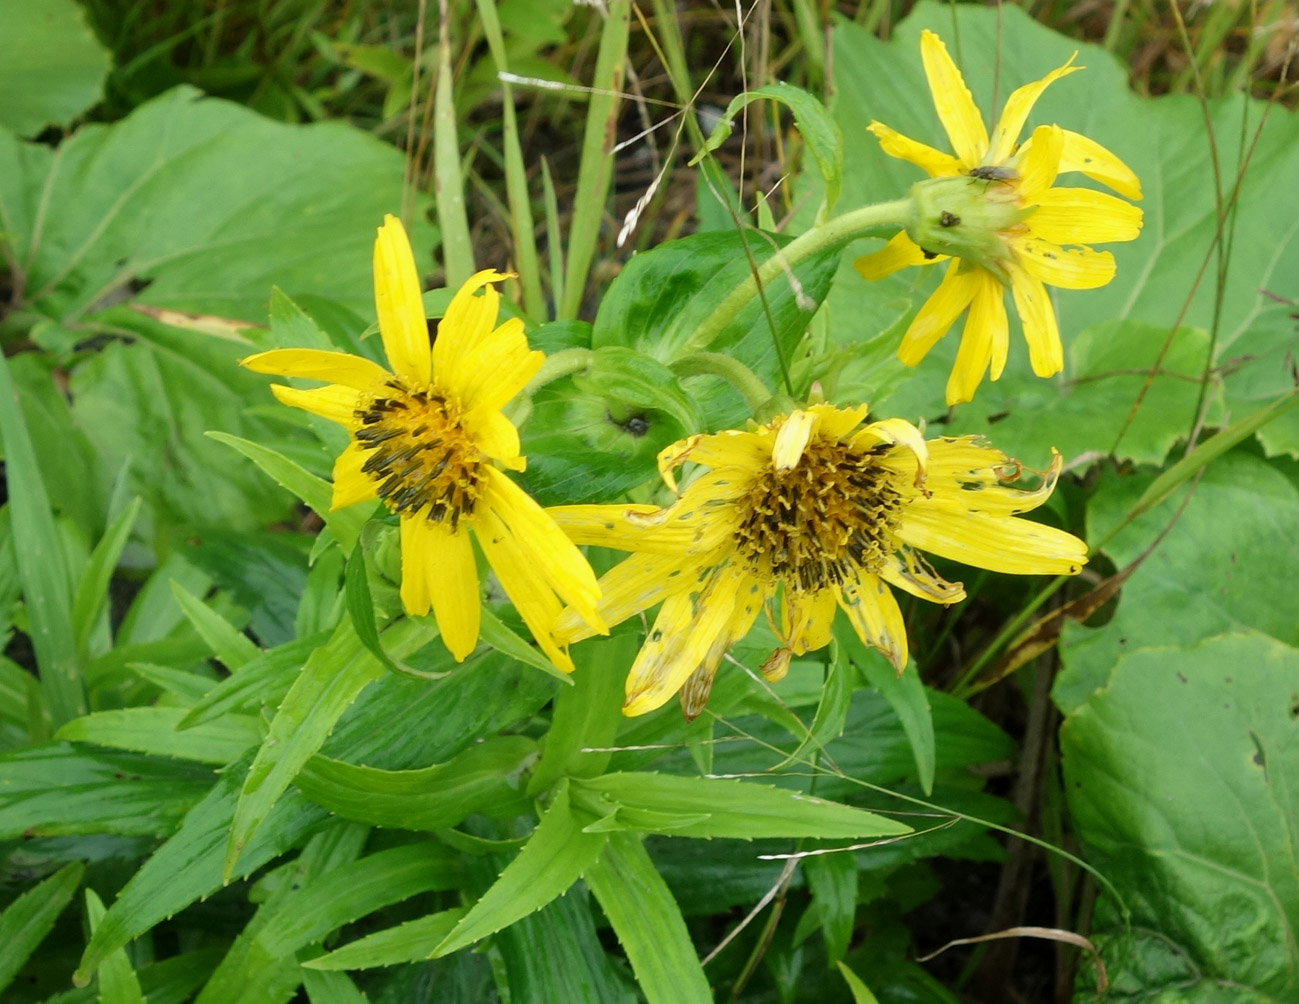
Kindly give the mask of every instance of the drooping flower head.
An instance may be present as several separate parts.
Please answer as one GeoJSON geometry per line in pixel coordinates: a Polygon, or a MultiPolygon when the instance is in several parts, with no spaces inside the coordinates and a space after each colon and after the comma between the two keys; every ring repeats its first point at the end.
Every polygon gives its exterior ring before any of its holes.
{"type": "Polygon", "coordinates": [[[375,240],[374,283],[380,334],[392,372],[367,359],[338,352],[304,349],[277,349],[246,358],[242,364],[256,372],[325,381],[328,385],[309,391],[276,384],[272,389],[279,401],[335,421],[347,429],[352,440],[335,461],[332,507],[338,508],[380,498],[400,519],[403,606],[411,615],[435,614],[446,647],[461,661],[477,646],[481,612],[478,575],[471,530],[505,591],[547,655],[559,669],[572,672],[572,661],[550,631],[565,602],[597,634],[607,631],[594,606],[600,591],[587,561],[544,511],[501,470],[525,470],[517,429],[501,410],[539,370],[545,356],[529,349],[521,319],[497,323],[499,296],[492,284],[508,277],[487,269],[471,277],[453,297],[431,343],[414,257],[401,221],[388,215],[375,240]]]}
{"type": "Polygon", "coordinates": [[[1078,290],[1107,284],[1116,272],[1113,256],[1086,245],[1136,239],[1143,221],[1140,209],[1116,197],[1089,189],[1053,187],[1058,175],[1076,170],[1131,199],[1141,199],[1140,181],[1122,161],[1094,141],[1054,125],[1038,127],[1027,142],[1019,145],[1018,137],[1035,102],[1052,81],[1081,69],[1070,62],[1011,94],[991,137],[960,73],[937,35],[926,29],[921,38],[922,57],[935,107],[955,153],[951,155],[906,137],[876,120],[869,127],[886,153],[922,167],[931,177],[913,187],[915,218],[881,250],[856,260],[855,267],[868,280],[879,279],[907,266],[930,264],[952,258],[943,280],[912,321],[897,352],[902,362],[915,366],[968,308],[957,359],[947,386],[948,404],[969,401],[987,371],[995,381],[1001,375],[1008,351],[1008,324],[1003,291],[1010,291],[1027,340],[1033,373],[1046,378],[1063,369],[1063,352],[1056,318],[1044,284],[1078,290]]]}
{"type": "MultiPolygon", "coordinates": [[[[730,645],[744,637],[768,602],[779,607],[774,626],[782,645],[762,669],[770,680],[783,676],[790,658],[828,645],[836,607],[844,610],[861,641],[880,650],[901,673],[908,659],[904,621],[889,586],[947,605],[965,597],[962,586],[942,579],[926,562],[921,550],[997,572],[1075,574],[1086,561],[1086,544],[1067,532],[1015,517],[1047,500],[1061,468],[1056,455],[1039,488],[1026,492],[1006,486],[1020,471],[1005,455],[972,437],[927,440],[909,423],[894,418],[862,426],[867,409],[813,405],[750,430],[693,436],[661,452],[659,473],[676,492],[675,469],[688,461],[706,468],[668,507],[605,505],[566,506],[547,510],[576,542],[636,552],[604,576],[598,612],[612,625],[660,603],[662,607],[627,679],[625,715],[638,715],[659,707],[679,690],[687,718],[702,710],[720,662],[730,645]]],[[[573,641],[591,634],[575,610],[565,610],[557,627],[560,640],[573,641]]]]}

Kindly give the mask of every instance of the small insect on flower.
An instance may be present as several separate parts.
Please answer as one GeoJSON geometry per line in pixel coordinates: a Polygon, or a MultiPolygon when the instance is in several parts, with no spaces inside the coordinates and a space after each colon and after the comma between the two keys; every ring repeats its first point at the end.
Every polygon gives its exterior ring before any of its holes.
{"type": "Polygon", "coordinates": [[[869,125],[885,153],[922,167],[930,177],[912,186],[913,218],[882,250],[856,260],[855,267],[868,280],[880,279],[904,267],[952,259],[941,283],[913,319],[897,351],[906,365],[916,365],[964,312],[966,319],[957,358],[945,391],[949,405],[969,401],[987,372],[995,381],[1002,373],[1008,354],[1008,319],[1003,295],[1009,290],[1021,321],[1034,373],[1045,378],[1062,370],[1064,362],[1058,324],[1044,285],[1073,289],[1095,288],[1110,282],[1116,269],[1112,254],[1092,250],[1088,244],[1135,240],[1141,229],[1142,211],[1119,198],[1088,189],[1053,187],[1058,175],[1076,170],[1131,199],[1141,199],[1140,183],[1133,172],[1111,152],[1086,137],[1053,125],[1038,127],[1022,146],[1017,139],[1035,102],[1050,83],[1079,69],[1070,61],[1038,81],[1020,87],[1009,98],[991,137],[960,73],[937,34],[926,30],[920,39],[923,63],[936,111],[955,153],[949,154],[908,138],[876,120],[869,125]]]}
{"type": "MultiPolygon", "coordinates": [[[[1036,490],[1024,491],[1007,486],[1019,473],[1019,465],[974,437],[926,439],[911,424],[894,418],[862,426],[867,409],[812,405],[749,430],[692,436],[660,453],[659,470],[668,487],[677,491],[675,470],[688,461],[706,468],[669,507],[613,505],[566,506],[547,510],[575,542],[634,552],[602,578],[598,611],[611,625],[663,604],[627,679],[624,715],[653,711],[678,692],[687,719],[702,711],[722,657],[766,609],[781,643],[761,671],[772,682],[783,676],[792,658],[828,645],[836,609],[844,610],[861,641],[879,649],[901,673],[909,658],[906,629],[891,587],[945,605],[964,599],[963,587],[937,575],[920,551],[991,570],[1025,574],[1074,574],[1086,562],[1086,543],[1061,530],[1017,517],[1047,501],[1061,468],[1057,454],[1036,490]]],[[[575,641],[592,634],[574,608],[563,612],[555,632],[561,641],[575,641]]]]}
{"type": "Polygon", "coordinates": [[[455,293],[433,339],[425,316],[420,283],[409,241],[399,220],[388,215],[374,245],[374,284],[380,334],[392,372],[367,359],[337,352],[306,349],[278,349],[245,358],[242,364],[256,372],[324,381],[329,385],[309,391],[275,384],[272,389],[279,401],[337,422],[349,431],[351,441],[334,463],[333,509],[379,499],[400,518],[403,606],[412,615],[434,614],[446,646],[458,661],[468,657],[478,642],[481,609],[478,574],[470,531],[541,648],[558,668],[571,673],[574,664],[550,631],[565,602],[598,634],[607,630],[594,607],[600,590],[585,558],[531,497],[503,472],[524,470],[517,429],[501,410],[541,368],[543,353],[529,350],[522,321],[513,318],[497,326],[499,296],[492,284],[509,277],[489,270],[475,274],[455,293]]]}

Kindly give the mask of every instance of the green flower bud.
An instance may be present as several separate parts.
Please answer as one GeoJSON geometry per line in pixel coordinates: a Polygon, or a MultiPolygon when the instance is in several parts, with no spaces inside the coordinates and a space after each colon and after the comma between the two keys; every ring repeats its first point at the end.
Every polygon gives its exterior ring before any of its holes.
{"type": "Polygon", "coordinates": [[[926,253],[957,257],[987,270],[1008,286],[1009,282],[1005,267],[1010,254],[1001,235],[1022,223],[1033,211],[1018,204],[1017,176],[1009,171],[1009,177],[982,177],[965,175],[933,178],[916,183],[909,192],[913,205],[912,215],[906,226],[907,235],[926,253]]]}

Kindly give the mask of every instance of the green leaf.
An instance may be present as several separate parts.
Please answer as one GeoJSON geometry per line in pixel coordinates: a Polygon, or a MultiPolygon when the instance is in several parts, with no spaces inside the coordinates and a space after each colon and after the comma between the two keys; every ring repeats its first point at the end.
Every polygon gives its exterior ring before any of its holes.
{"type": "Polygon", "coordinates": [[[23,417],[16,400],[7,361],[0,354],[0,438],[3,442],[6,482],[15,552],[43,693],[55,726],[86,712],[87,708],[72,618],[72,599],[63,554],[42,476],[23,417]]]}
{"type": "Polygon", "coordinates": [[[848,624],[841,619],[835,629],[836,638],[854,664],[860,669],[868,683],[882,694],[897,715],[910,743],[922,789],[926,795],[931,794],[936,763],[935,734],[928,694],[914,665],[900,675],[877,650],[867,648],[848,624]]]}
{"type": "Polygon", "coordinates": [[[0,839],[26,839],[34,837],[96,833],[162,835],[172,832],[181,816],[210,789],[212,778],[210,769],[127,753],[94,752],[78,749],[65,742],[34,747],[0,755],[0,788],[6,795],[0,802],[0,839]]]}
{"type": "Polygon", "coordinates": [[[839,127],[821,102],[804,90],[782,81],[740,94],[733,98],[706,142],[703,150],[714,151],[733,133],[735,115],[754,101],[765,98],[785,104],[792,112],[797,126],[814,158],[822,178],[825,194],[817,215],[818,222],[822,221],[837,201],[842,183],[844,153],[842,136],[839,127]]]}
{"type": "Polygon", "coordinates": [[[430,946],[440,943],[463,917],[466,909],[454,908],[409,921],[396,927],[376,932],[341,947],[327,954],[303,963],[308,970],[343,970],[372,968],[421,961],[430,957],[430,946]]]}
{"type": "Polygon", "coordinates": [[[588,868],[584,879],[609,920],[636,974],[638,986],[651,1004],[706,1004],[714,999],[677,904],[637,835],[626,833],[612,833],[596,861],[588,868]]]}
{"type": "Polygon", "coordinates": [[[574,687],[561,689],[556,697],[550,728],[546,735],[542,755],[527,786],[529,794],[538,795],[563,776],[582,777],[596,776],[605,772],[611,753],[586,751],[611,747],[623,719],[621,712],[624,696],[624,677],[616,668],[630,665],[640,645],[636,634],[624,633],[612,637],[591,639],[575,649],[574,687]]]}
{"type": "Polygon", "coordinates": [[[573,686],[573,681],[571,677],[557,668],[534,646],[530,644],[512,631],[486,606],[481,610],[480,639],[498,651],[529,666],[539,669],[568,686],[573,686]]]}
{"type": "Polygon", "coordinates": [[[852,852],[811,855],[801,862],[819,918],[828,958],[837,963],[846,955],[854,927],[859,886],[857,864],[852,852]]]}
{"type": "MultiPolygon", "coordinates": [[[[179,828],[143,865],[121,891],[85,950],[74,979],[87,980],[104,957],[200,898],[211,895],[221,887],[223,855],[237,804],[241,775],[238,765],[219,775],[216,784],[203,800],[189,810],[179,828]]],[[[239,876],[249,874],[294,845],[326,818],[326,812],[292,791],[279,801],[241,856],[239,876]]]]}
{"type": "Polygon", "coordinates": [[[611,774],[571,782],[575,798],[592,812],[601,799],[617,807],[617,817],[628,829],[697,837],[728,837],[748,840],[769,837],[797,837],[848,838],[894,836],[913,832],[909,826],[863,810],[768,785],[718,779],[637,772],[611,774]],[[670,829],[662,824],[662,816],[682,820],[682,825],[670,829]]]}
{"type": "MultiPolygon", "coordinates": [[[[1299,491],[1294,482],[1261,459],[1237,452],[1225,455],[1206,467],[1180,517],[1155,549],[1125,582],[1114,615],[1103,627],[1091,628],[1068,622],[1062,634],[1062,669],[1053,686],[1053,699],[1065,713],[1080,705],[1093,690],[1104,686],[1122,654],[1151,645],[1188,645],[1219,633],[1256,629],[1292,645],[1299,645],[1299,628],[1291,595],[1292,570],[1299,562],[1299,545],[1287,528],[1299,524],[1299,491]]],[[[1088,539],[1097,539],[1149,494],[1154,479],[1146,475],[1133,475],[1105,480],[1088,505],[1088,539]]],[[[1180,492],[1122,529],[1105,545],[1105,553],[1122,569],[1141,556],[1173,518],[1182,502],[1180,492]]]]}
{"type": "Polygon", "coordinates": [[[176,729],[186,713],[183,708],[139,707],[92,713],[67,723],[55,735],[55,739],[95,743],[104,746],[204,763],[223,765],[238,758],[245,750],[260,743],[261,733],[257,719],[250,716],[228,714],[217,720],[182,731],[176,729]]]}
{"type": "Polygon", "coordinates": [[[383,675],[385,669],[363,647],[349,620],[344,619],[327,643],[313,652],[276,712],[267,736],[246,776],[229,834],[223,875],[226,881],[233,875],[240,856],[248,842],[307,760],[318,750],[343,713],[350,707],[362,690],[383,675]]]}
{"type": "Polygon", "coordinates": [[[179,723],[177,728],[186,729],[216,720],[232,711],[255,709],[262,705],[276,703],[287,692],[298,672],[313,652],[328,642],[329,634],[323,632],[301,638],[261,653],[242,667],[239,672],[228,677],[213,687],[193,706],[179,723]]]}
{"type": "Polygon", "coordinates": [[[401,672],[381,645],[369,583],[368,563],[364,547],[352,551],[347,561],[344,573],[344,595],[347,612],[356,635],[369,653],[386,669],[392,672],[401,672]]]}
{"type": "Polygon", "coordinates": [[[583,831],[583,821],[575,817],[570,807],[568,788],[562,787],[536,829],[517,857],[507,866],[498,879],[432,953],[432,957],[441,957],[473,943],[536,911],[567,891],[598,855],[606,840],[606,834],[588,834],[583,831]]]}
{"type": "Polygon", "coordinates": [[[12,981],[28,958],[50,931],[80,884],[85,868],[81,861],[68,864],[11,902],[0,915],[0,991],[4,990],[12,981]]]}
{"type": "Polygon", "coordinates": [[[1156,933],[1162,947],[1143,935],[1129,936],[1112,903],[1103,899],[1094,930],[1106,938],[1104,954],[1112,981],[1134,995],[1209,1000],[1205,993],[1228,982],[1242,990],[1242,1001],[1283,1001],[1299,997],[1299,950],[1292,935],[1299,926],[1299,810],[1292,781],[1299,773],[1299,747],[1294,740],[1299,713],[1299,651],[1258,633],[1221,635],[1190,647],[1145,648],[1120,658],[1107,684],[1068,716],[1061,731],[1064,777],[1071,813],[1090,859],[1117,887],[1132,910],[1132,930],[1156,933]],[[1171,982],[1150,978],[1155,960],[1173,955],[1180,963],[1171,982]]]}
{"type": "Polygon", "coordinates": [[[172,592],[185,615],[218,659],[233,673],[261,655],[261,651],[255,643],[204,602],[190,593],[179,582],[172,582],[172,592]]]}
{"type": "Polygon", "coordinates": [[[263,471],[285,489],[293,493],[321,517],[345,554],[350,554],[373,506],[358,505],[332,511],[332,484],[310,473],[300,465],[272,449],[239,437],[216,431],[209,431],[205,435],[233,448],[255,463],[263,471]]]}
{"type": "Polygon", "coordinates": [[[476,743],[442,764],[414,770],[392,771],[346,763],[319,755],[310,758],[294,783],[308,798],[341,817],[383,827],[432,831],[456,826],[470,814],[507,815],[527,811],[528,804],[518,789],[519,776],[536,755],[536,742],[521,736],[493,736],[476,743]]]}
{"type": "Polygon", "coordinates": [[[836,960],[836,966],[853,995],[854,1004],[879,1004],[878,1000],[865,983],[841,960],[836,960]]]}
{"type": "MultiPolygon", "coordinates": [[[[784,272],[765,287],[765,305],[754,293],[734,318],[701,340],[699,329],[714,313],[721,299],[753,279],[746,250],[761,267],[792,239],[781,234],[727,232],[696,234],[636,255],[623,269],[602,300],[592,332],[592,348],[621,345],[668,364],[685,355],[705,350],[727,351],[773,387],[781,375],[773,344],[779,344],[785,360],[790,360],[811,316],[826,295],[839,258],[840,248],[827,248],[793,265],[792,274],[798,284],[797,292],[784,272]]],[[[710,424],[726,427],[740,424],[752,413],[737,393],[715,378],[693,377],[687,388],[704,406],[710,424]]]]}
{"type": "Polygon", "coordinates": [[[72,608],[72,625],[75,632],[79,651],[84,652],[91,632],[106,604],[109,586],[122,552],[129,538],[141,507],[141,500],[137,495],[106,530],[91,555],[76,590],[72,608]]]}
{"type": "Polygon", "coordinates": [[[110,68],[110,57],[87,24],[85,10],[70,0],[26,0],[0,7],[0,126],[21,135],[34,135],[49,125],[64,125],[100,101],[104,80],[110,68]]]}
{"type": "MultiPolygon", "coordinates": [[[[124,948],[119,948],[104,957],[97,967],[99,998],[101,1004],[145,1004],[145,999],[137,977],[124,948]]],[[[88,888],[85,893],[88,921],[92,936],[103,920],[105,912],[102,902],[94,890],[88,888]]]]}
{"type": "Polygon", "coordinates": [[[359,990],[345,974],[304,969],[302,973],[303,985],[311,1004],[368,1004],[369,998],[359,990]]]}

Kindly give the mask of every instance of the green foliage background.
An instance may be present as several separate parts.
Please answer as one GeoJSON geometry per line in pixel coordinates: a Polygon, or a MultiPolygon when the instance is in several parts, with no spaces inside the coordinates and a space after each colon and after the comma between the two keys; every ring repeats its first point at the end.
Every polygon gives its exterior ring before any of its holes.
{"type": "MultiPolygon", "coordinates": [[[[654,46],[627,3],[611,0],[606,17],[562,3],[460,4],[443,45],[431,15],[417,63],[414,14],[399,5],[234,4],[132,20],[114,0],[36,0],[0,6],[0,424],[6,492],[0,534],[0,993],[17,1004],[469,1002],[912,1001],[1097,999],[1097,969],[1085,953],[1021,950],[1017,974],[962,948],[921,964],[946,939],[982,934],[999,876],[1027,875],[1049,904],[1019,918],[1091,936],[1105,964],[1111,1001],[1271,1004],[1299,999],[1299,754],[1299,625],[1290,584],[1299,565],[1299,409],[1294,409],[1299,258],[1299,123],[1293,110],[1236,92],[1220,60],[1220,12],[1195,25],[1196,59],[1214,95],[1137,96],[1112,51],[1063,37],[1019,8],[919,3],[881,39],[882,3],[828,17],[815,3],[775,5],[790,84],[752,77],[746,126],[707,144],[693,105],[627,255],[601,217],[630,207],[607,141],[643,127],[617,93],[652,60],[671,96],[690,97],[733,32],[717,13],[713,37],[664,2],[646,11],[654,46]],[[680,436],[741,424],[753,409],[730,384],[689,364],[695,349],[729,353],[776,389],[785,355],[796,395],[819,381],[828,398],[954,434],[979,433],[1036,468],[1059,448],[1071,470],[1045,516],[1092,543],[1096,576],[1125,571],[1116,600],[1063,623],[1057,644],[993,688],[1007,644],[1049,603],[1083,597],[1097,579],[1058,591],[956,568],[972,598],[955,610],[907,610],[916,661],[900,679],[847,631],[771,689],[725,665],[704,716],[687,725],[672,706],[638,720],[621,718],[622,679],[641,639],[636,622],[575,649],[577,673],[557,681],[493,595],[480,650],[456,666],[428,624],[398,617],[388,532],[364,510],[326,511],[338,434],[280,406],[236,360],[258,346],[315,345],[374,355],[369,252],[375,224],[405,206],[420,267],[453,287],[472,264],[519,269],[516,304],[537,348],[593,350],[588,363],[533,395],[523,430],[528,487],[543,503],[656,499],[654,455],[680,436]],[[1017,344],[1003,379],[953,411],[941,406],[953,338],[912,372],[893,359],[899,333],[935,282],[923,269],[864,284],[849,265],[872,239],[812,255],[766,290],[700,343],[718,298],[818,217],[902,195],[920,172],[883,156],[865,127],[872,119],[943,146],[917,55],[923,27],[946,37],[983,109],[1079,52],[1087,71],[1052,86],[1029,122],[1058,122],[1115,150],[1143,179],[1145,227],[1139,241],[1114,247],[1119,276],[1102,290],[1058,294],[1066,372],[1038,381],[1017,344]],[[730,154],[777,135],[791,176],[759,206],[730,154]],[[430,123],[402,156],[412,96],[430,123]],[[595,92],[500,83],[498,69],[595,92]],[[667,192],[698,194],[675,226],[667,192]]],[[[763,626],[731,653],[742,667],[760,665],[774,642],[763,626]]],[[[727,102],[744,87],[727,69],[711,86],[727,102]]]]}

